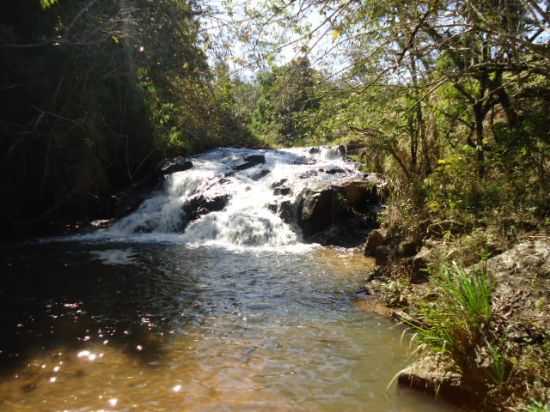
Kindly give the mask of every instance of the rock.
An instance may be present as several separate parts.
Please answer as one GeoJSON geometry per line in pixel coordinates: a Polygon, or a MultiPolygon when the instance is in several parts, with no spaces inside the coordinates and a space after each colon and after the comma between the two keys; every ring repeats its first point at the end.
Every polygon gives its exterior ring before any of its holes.
{"type": "Polygon", "coordinates": [[[493,308],[495,312],[505,314],[508,320],[508,324],[510,329],[507,333],[510,339],[514,339],[514,334],[527,334],[531,336],[550,330],[550,311],[541,309],[548,306],[550,286],[550,239],[544,235],[536,238],[516,244],[513,248],[482,263],[470,267],[466,270],[478,270],[487,271],[493,280],[495,287],[493,308]]]}
{"type": "Polygon", "coordinates": [[[310,153],[308,154],[319,154],[321,152],[320,148],[316,147],[311,147],[313,148],[310,148],[308,152],[310,153]]]}
{"type": "Polygon", "coordinates": [[[125,216],[133,212],[138,209],[142,202],[154,195],[154,192],[162,190],[164,182],[164,178],[160,177],[155,174],[152,174],[134,183],[128,188],[114,196],[113,197],[113,217],[117,219],[125,216]]]}
{"type": "Polygon", "coordinates": [[[292,163],[292,164],[297,165],[312,165],[316,163],[316,160],[314,159],[309,158],[305,157],[297,157],[292,163]]]}
{"type": "Polygon", "coordinates": [[[386,241],[387,233],[384,229],[380,228],[371,231],[368,236],[367,240],[364,247],[364,255],[367,256],[376,257],[378,247],[383,245],[386,241]]]}
{"type": "Polygon", "coordinates": [[[337,167],[334,167],[326,170],[325,171],[324,169],[325,173],[330,174],[343,174],[347,173],[347,171],[341,168],[337,167]]]}
{"type": "Polygon", "coordinates": [[[163,161],[158,168],[160,174],[170,174],[187,170],[193,168],[193,163],[188,159],[182,156],[179,156],[172,159],[168,159],[163,161]]]}
{"type": "Polygon", "coordinates": [[[405,239],[399,243],[397,253],[399,257],[410,257],[415,255],[419,247],[419,243],[414,239],[405,239]]]}
{"type": "Polygon", "coordinates": [[[413,271],[419,273],[426,270],[433,257],[433,249],[423,246],[419,252],[413,257],[412,262],[413,271]]]}
{"type": "Polygon", "coordinates": [[[211,212],[219,211],[225,208],[230,198],[229,194],[223,193],[217,194],[199,194],[191,197],[182,207],[187,221],[191,221],[211,212]]]}
{"type": "Polygon", "coordinates": [[[317,176],[318,174],[318,172],[314,170],[309,170],[299,175],[300,180],[301,179],[307,179],[311,177],[317,176]]]}
{"type": "Polygon", "coordinates": [[[294,205],[291,201],[287,200],[280,203],[277,209],[277,213],[285,223],[290,224],[294,224],[296,221],[296,209],[294,205]]]}
{"type": "Polygon", "coordinates": [[[379,195],[378,188],[365,180],[353,178],[345,178],[335,182],[325,182],[319,183],[315,186],[304,189],[297,198],[297,222],[303,233],[305,239],[322,243],[344,246],[357,246],[376,223],[376,209],[383,200],[379,195]]]}
{"type": "Polygon", "coordinates": [[[267,169],[263,169],[251,176],[251,179],[256,181],[259,180],[268,175],[271,171],[267,169]]]}
{"type": "Polygon", "coordinates": [[[434,356],[426,357],[415,362],[410,366],[399,372],[397,381],[400,386],[408,387],[414,389],[432,394],[441,396],[445,399],[461,403],[466,403],[470,400],[471,394],[462,385],[461,377],[459,374],[447,371],[445,366],[441,365],[434,356]]]}
{"type": "Polygon", "coordinates": [[[486,268],[497,280],[508,279],[527,271],[537,275],[544,279],[550,277],[550,239],[544,239],[529,241],[518,244],[511,249],[486,261],[486,268]]]}
{"type": "Polygon", "coordinates": [[[274,194],[277,195],[286,196],[292,193],[292,191],[290,188],[286,187],[279,187],[274,189],[274,194]]]}
{"type": "Polygon", "coordinates": [[[285,184],[285,183],[289,180],[285,178],[273,183],[270,187],[273,189],[277,188],[285,184]]]}
{"type": "Polygon", "coordinates": [[[263,155],[250,155],[245,157],[243,161],[233,166],[234,171],[240,171],[245,170],[251,168],[260,164],[265,164],[265,156],[263,155]]]}

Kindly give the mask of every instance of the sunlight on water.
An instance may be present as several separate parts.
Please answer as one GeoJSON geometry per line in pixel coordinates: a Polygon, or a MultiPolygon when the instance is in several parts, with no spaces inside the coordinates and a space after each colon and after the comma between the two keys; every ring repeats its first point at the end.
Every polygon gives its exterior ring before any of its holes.
{"type": "Polygon", "coordinates": [[[355,308],[355,294],[372,262],[360,255],[342,250],[318,248],[305,255],[206,248],[190,249],[173,243],[127,244],[95,243],[52,243],[17,249],[3,265],[16,293],[4,297],[2,303],[3,339],[0,345],[0,410],[12,411],[334,411],[449,412],[455,410],[442,403],[406,390],[386,387],[392,376],[409,362],[407,345],[400,342],[401,330],[389,321],[355,308]]]}

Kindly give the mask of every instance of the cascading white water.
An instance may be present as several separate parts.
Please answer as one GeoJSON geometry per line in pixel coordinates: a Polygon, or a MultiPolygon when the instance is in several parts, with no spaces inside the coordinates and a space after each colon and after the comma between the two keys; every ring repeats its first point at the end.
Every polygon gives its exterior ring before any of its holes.
{"type": "Polygon", "coordinates": [[[141,205],[138,210],[117,222],[103,234],[111,236],[125,236],[141,233],[163,234],[168,233],[180,233],[180,238],[184,243],[197,245],[216,244],[227,246],[262,246],[275,247],[298,244],[301,238],[296,230],[278,215],[277,210],[281,202],[293,203],[304,188],[317,182],[341,178],[343,174],[350,176],[360,176],[355,164],[345,160],[336,148],[322,147],[318,149],[307,148],[276,150],[263,150],[220,148],[192,158],[193,168],[167,176],[164,191],[154,194],[141,205]],[[208,198],[224,197],[228,199],[221,210],[209,211],[190,221],[184,210],[184,205],[197,196],[208,198]],[[239,167],[249,156],[262,156],[266,160],[250,167],[239,167]]]}

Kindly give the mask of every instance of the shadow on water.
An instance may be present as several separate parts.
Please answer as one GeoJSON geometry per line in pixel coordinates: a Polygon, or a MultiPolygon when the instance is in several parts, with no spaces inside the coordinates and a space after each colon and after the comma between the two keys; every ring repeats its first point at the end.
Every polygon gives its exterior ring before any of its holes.
{"type": "Polygon", "coordinates": [[[48,245],[22,246],[2,250],[0,267],[3,274],[0,289],[0,321],[2,326],[0,340],[0,374],[11,373],[38,352],[50,351],[60,348],[76,351],[84,346],[96,343],[113,345],[145,365],[150,365],[163,356],[164,346],[170,336],[190,322],[198,321],[203,313],[196,302],[200,294],[196,279],[175,264],[176,259],[166,257],[172,250],[158,246],[147,246],[148,254],[131,246],[113,249],[108,246],[82,245],[70,245],[70,250],[65,250],[68,245],[63,243],[53,243],[48,245]]]}

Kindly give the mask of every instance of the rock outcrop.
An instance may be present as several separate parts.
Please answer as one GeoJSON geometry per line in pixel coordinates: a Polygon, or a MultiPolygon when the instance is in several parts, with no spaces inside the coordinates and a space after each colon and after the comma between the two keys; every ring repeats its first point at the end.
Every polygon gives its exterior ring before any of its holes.
{"type": "Polygon", "coordinates": [[[296,207],[297,224],[301,228],[305,240],[325,244],[344,246],[356,246],[362,242],[368,233],[376,224],[376,214],[384,198],[383,192],[384,183],[376,179],[344,178],[340,180],[329,182],[324,182],[303,190],[297,198],[296,207]]]}

